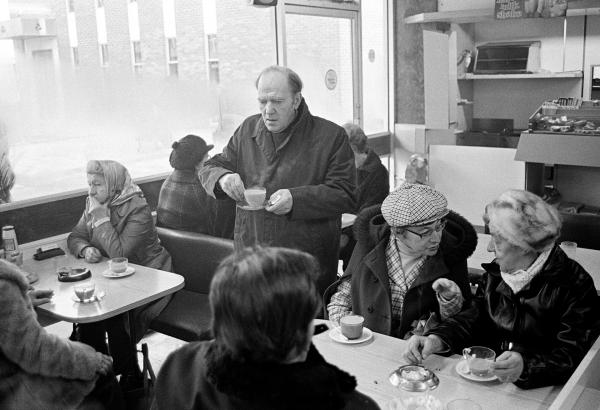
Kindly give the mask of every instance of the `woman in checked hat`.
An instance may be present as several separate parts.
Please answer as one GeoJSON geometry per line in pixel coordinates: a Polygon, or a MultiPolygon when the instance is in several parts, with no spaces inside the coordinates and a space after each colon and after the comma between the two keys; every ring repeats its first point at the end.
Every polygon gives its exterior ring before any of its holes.
{"type": "Polygon", "coordinates": [[[467,220],[447,208],[447,201],[443,194],[426,185],[405,183],[388,195],[381,205],[368,208],[359,214],[354,226],[358,242],[347,269],[341,278],[327,289],[324,302],[330,320],[337,322],[344,316],[352,313],[364,316],[366,327],[377,332],[401,338],[420,333],[432,325],[453,315],[460,311],[465,300],[470,298],[470,290],[466,260],[476,248],[477,238],[475,230],[467,220]]]}

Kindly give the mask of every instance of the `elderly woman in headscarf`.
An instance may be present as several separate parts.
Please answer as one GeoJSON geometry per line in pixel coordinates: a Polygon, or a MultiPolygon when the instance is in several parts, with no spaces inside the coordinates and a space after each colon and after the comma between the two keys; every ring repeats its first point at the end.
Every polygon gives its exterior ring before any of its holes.
{"type": "Polygon", "coordinates": [[[599,299],[592,278],[576,261],[569,259],[556,243],[561,227],[560,217],[556,209],[534,194],[521,190],[509,190],[485,207],[484,221],[489,227],[491,239],[487,249],[495,254],[495,261],[484,265],[484,295],[474,299],[469,307],[431,330],[424,336],[413,336],[404,357],[413,362],[419,362],[430,354],[450,349],[458,352],[464,347],[477,344],[487,346],[495,350],[498,356],[491,369],[501,382],[511,382],[522,388],[531,388],[565,383],[577,366],[600,332],[600,320],[599,299]]]}
{"type": "MultiPolygon", "coordinates": [[[[68,246],[71,253],[91,263],[99,262],[102,258],[126,257],[133,263],[167,271],[171,271],[171,258],[167,250],[161,246],[149,207],[140,188],[132,180],[126,168],[116,161],[104,160],[90,160],[87,165],[87,176],[89,191],[83,215],[68,237],[68,246]]],[[[129,334],[125,315],[120,315],[97,323],[78,325],[79,339],[101,352],[108,352],[105,340],[105,332],[108,332],[111,355],[114,359],[115,373],[140,375],[136,359],[128,349],[129,341],[129,334]]],[[[167,297],[133,310],[136,343],[140,340],[150,323],[164,308],[170,299],[167,297]]]]}

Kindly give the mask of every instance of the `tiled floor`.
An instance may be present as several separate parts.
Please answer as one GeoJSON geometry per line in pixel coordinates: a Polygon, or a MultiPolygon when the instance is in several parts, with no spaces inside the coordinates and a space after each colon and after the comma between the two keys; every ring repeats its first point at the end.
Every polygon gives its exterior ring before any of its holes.
{"type": "MultiPolygon", "coordinates": [[[[187,342],[156,332],[147,333],[138,346],[142,343],[147,343],[149,352],[150,359],[154,372],[158,375],[159,370],[169,353],[170,353],[187,342]]],[[[44,328],[49,332],[67,338],[70,336],[72,329],[72,324],[67,322],[58,322],[44,328]]],[[[141,354],[140,353],[139,362],[141,366],[142,361],[141,354]]]]}

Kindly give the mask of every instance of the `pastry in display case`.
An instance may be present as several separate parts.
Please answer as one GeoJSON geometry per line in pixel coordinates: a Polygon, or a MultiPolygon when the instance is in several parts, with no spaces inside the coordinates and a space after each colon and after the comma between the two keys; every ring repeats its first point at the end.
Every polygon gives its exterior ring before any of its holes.
{"type": "Polygon", "coordinates": [[[578,98],[572,98],[560,98],[553,100],[544,102],[529,119],[529,131],[534,133],[539,132],[547,133],[552,132],[566,134],[589,135],[596,135],[600,136],[600,100],[585,101],[578,98]]]}

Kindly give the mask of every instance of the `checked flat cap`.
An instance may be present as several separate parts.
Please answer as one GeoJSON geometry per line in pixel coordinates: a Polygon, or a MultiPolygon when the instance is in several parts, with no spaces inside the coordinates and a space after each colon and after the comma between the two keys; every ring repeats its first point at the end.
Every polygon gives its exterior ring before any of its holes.
{"type": "Polygon", "coordinates": [[[405,183],[389,194],[383,202],[381,206],[381,211],[384,218],[389,225],[395,227],[427,225],[447,215],[449,211],[447,208],[447,201],[444,195],[427,185],[409,183],[405,183]]]}

